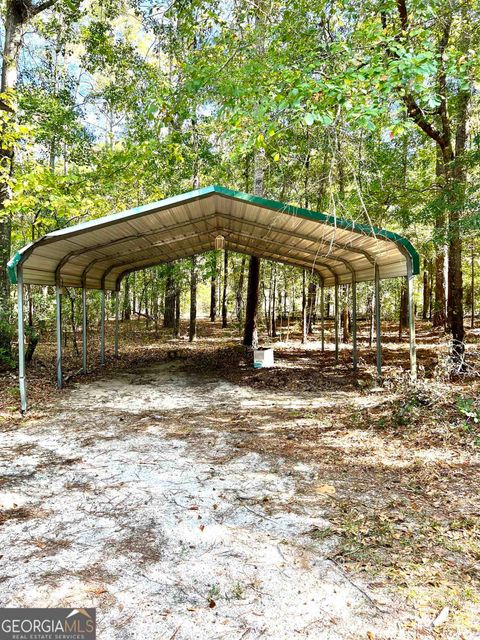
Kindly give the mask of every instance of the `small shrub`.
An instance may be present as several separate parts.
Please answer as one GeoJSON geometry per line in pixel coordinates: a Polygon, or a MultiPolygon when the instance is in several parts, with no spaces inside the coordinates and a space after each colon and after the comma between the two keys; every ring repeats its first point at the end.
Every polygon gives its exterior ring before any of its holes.
{"type": "Polygon", "coordinates": [[[475,445],[480,446],[480,407],[475,400],[471,398],[459,397],[456,404],[458,412],[460,413],[463,419],[461,426],[465,432],[476,436],[474,440],[475,445]]]}

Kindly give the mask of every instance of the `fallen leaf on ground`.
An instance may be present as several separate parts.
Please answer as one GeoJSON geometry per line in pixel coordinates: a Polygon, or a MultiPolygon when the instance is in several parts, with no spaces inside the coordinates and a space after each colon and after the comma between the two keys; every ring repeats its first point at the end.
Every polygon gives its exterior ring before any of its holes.
{"type": "Polygon", "coordinates": [[[315,493],[321,494],[332,495],[336,493],[336,490],[334,486],[326,484],[322,484],[315,487],[315,493]]]}
{"type": "Polygon", "coordinates": [[[103,587],[91,587],[93,588],[88,588],[87,591],[95,595],[100,595],[107,592],[107,589],[103,587]]]}
{"type": "Polygon", "coordinates": [[[445,623],[449,615],[449,608],[448,606],[443,608],[433,621],[432,624],[433,627],[437,627],[440,626],[445,623]]]}

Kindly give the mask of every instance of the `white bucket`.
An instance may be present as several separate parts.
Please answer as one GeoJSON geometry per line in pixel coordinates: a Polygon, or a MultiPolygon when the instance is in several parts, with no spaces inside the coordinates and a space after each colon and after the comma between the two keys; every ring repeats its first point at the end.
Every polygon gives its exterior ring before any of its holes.
{"type": "Polygon", "coordinates": [[[274,366],[274,353],[272,348],[260,348],[254,350],[254,360],[253,364],[254,368],[266,368],[274,366]]]}

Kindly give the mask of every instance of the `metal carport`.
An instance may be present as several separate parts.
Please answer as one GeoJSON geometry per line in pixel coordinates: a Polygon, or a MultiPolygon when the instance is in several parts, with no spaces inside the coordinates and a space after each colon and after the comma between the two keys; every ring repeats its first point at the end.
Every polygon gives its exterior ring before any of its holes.
{"type": "Polygon", "coordinates": [[[192,256],[215,248],[215,237],[222,235],[227,249],[309,269],[318,273],[323,300],[324,287],[335,287],[335,341],[337,358],[339,317],[338,292],[339,284],[352,284],[352,338],[354,367],[357,359],[356,336],[356,283],[374,280],[377,324],[377,364],[379,376],[381,372],[379,281],[383,278],[407,277],[411,372],[414,377],[416,371],[414,325],[413,278],[419,271],[419,256],[407,239],[395,233],[282,203],[257,197],[218,186],[211,186],[53,232],[22,248],[10,261],[8,266],[10,281],[18,286],[19,377],[22,411],[27,409],[24,354],[23,289],[25,284],[56,286],[57,308],[57,382],[62,385],[61,299],[63,286],[83,288],[83,370],[87,369],[86,328],[87,324],[86,293],[88,289],[102,290],[101,337],[101,361],[105,356],[105,291],[116,291],[117,327],[115,349],[118,353],[118,293],[122,279],[129,273],[162,263],[192,256]]]}

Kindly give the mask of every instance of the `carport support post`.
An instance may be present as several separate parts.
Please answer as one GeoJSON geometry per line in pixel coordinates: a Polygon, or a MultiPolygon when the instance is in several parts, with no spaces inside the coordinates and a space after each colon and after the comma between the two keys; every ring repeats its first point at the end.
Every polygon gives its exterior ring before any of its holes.
{"type": "Polygon", "coordinates": [[[335,359],[338,364],[339,358],[339,287],[338,278],[336,275],[335,280],[335,359]]]}
{"type": "Polygon", "coordinates": [[[116,358],[118,358],[119,344],[119,293],[117,289],[115,292],[115,321],[114,344],[114,354],[116,358]]]}
{"type": "Polygon", "coordinates": [[[322,352],[324,351],[325,343],[325,321],[324,312],[325,308],[324,301],[325,303],[324,296],[324,283],[322,279],[321,286],[321,300],[320,304],[321,318],[321,346],[322,352]]]}
{"type": "Polygon", "coordinates": [[[101,316],[100,321],[101,319],[100,326],[100,361],[101,365],[105,365],[105,291],[103,288],[101,291],[101,316]]]}
{"type": "Polygon", "coordinates": [[[57,349],[56,368],[57,388],[62,388],[63,381],[62,368],[62,287],[57,283],[55,288],[56,294],[56,335],[57,349]]]}
{"type": "Polygon", "coordinates": [[[375,313],[376,335],[376,348],[377,370],[377,376],[379,380],[381,380],[382,372],[382,358],[381,335],[381,319],[380,296],[380,277],[378,264],[375,262],[375,278],[374,282],[375,286],[375,313]]]}
{"type": "Polygon", "coordinates": [[[27,396],[25,374],[24,326],[24,295],[23,270],[20,264],[17,268],[17,291],[18,295],[17,299],[18,317],[18,358],[19,380],[19,385],[21,408],[21,412],[24,413],[27,411],[27,396]]]}
{"type": "Polygon", "coordinates": [[[82,288],[82,369],[84,374],[87,373],[87,291],[85,285],[82,288]]]}
{"type": "Polygon", "coordinates": [[[415,320],[414,297],[414,280],[412,260],[409,256],[407,259],[407,286],[408,308],[409,338],[410,366],[410,371],[412,380],[416,380],[417,374],[416,349],[415,330],[415,320]]]}
{"type": "Polygon", "coordinates": [[[352,344],[353,370],[356,371],[358,362],[357,343],[357,290],[356,275],[354,272],[352,275],[352,344]]]}

